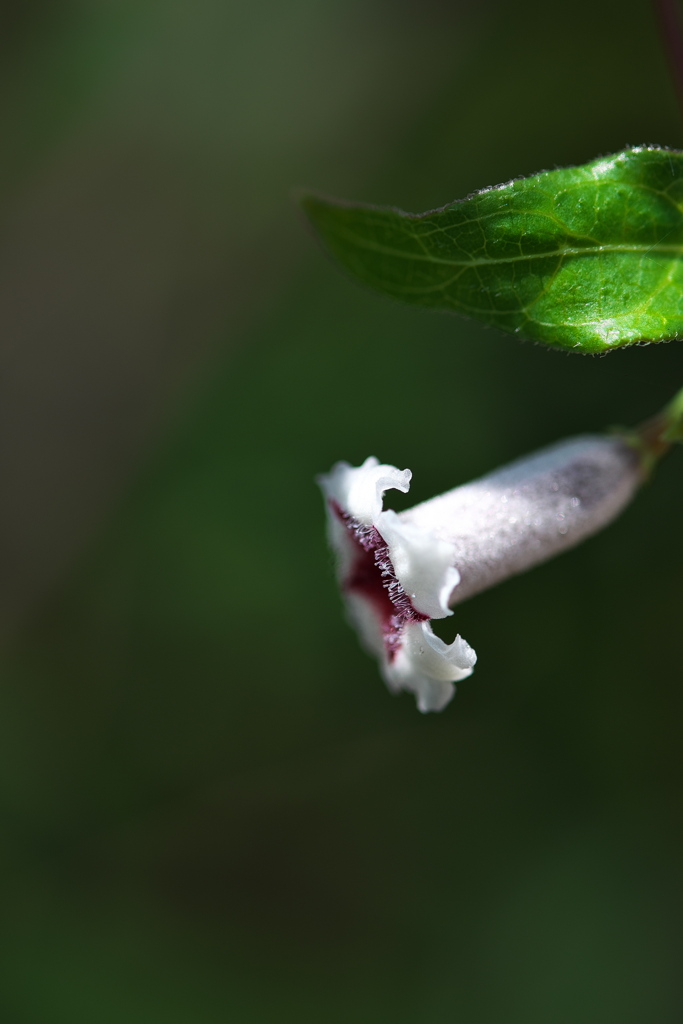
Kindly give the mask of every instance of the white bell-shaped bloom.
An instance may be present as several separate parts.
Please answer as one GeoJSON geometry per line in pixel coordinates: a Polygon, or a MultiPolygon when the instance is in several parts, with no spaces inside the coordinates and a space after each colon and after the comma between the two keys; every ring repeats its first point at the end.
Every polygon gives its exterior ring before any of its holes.
{"type": "Polygon", "coordinates": [[[642,462],[637,450],[620,437],[584,436],[561,442],[401,513],[383,509],[384,491],[394,488],[407,493],[412,472],[381,464],[371,456],[357,469],[341,462],[319,480],[327,503],[330,542],[337,554],[339,580],[351,618],[368,650],[379,658],[383,676],[391,691],[408,690],[415,693],[420,711],[440,711],[454,695],[454,683],[471,675],[476,659],[475,651],[459,636],[449,645],[434,634],[429,620],[453,614],[449,606],[571,547],[609,523],[630,500],[643,478],[642,462]]]}

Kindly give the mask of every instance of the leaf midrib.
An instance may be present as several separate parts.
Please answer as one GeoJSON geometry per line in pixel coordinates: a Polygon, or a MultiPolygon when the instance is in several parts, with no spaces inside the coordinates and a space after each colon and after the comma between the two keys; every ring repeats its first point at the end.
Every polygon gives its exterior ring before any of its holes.
{"type": "Polygon", "coordinates": [[[376,243],[343,229],[337,229],[336,233],[359,247],[375,251],[381,254],[411,261],[419,261],[453,267],[491,266],[554,257],[593,255],[617,253],[640,253],[647,257],[650,253],[667,254],[679,257],[683,256],[683,245],[661,245],[657,244],[652,246],[625,244],[612,244],[596,246],[566,247],[549,251],[511,257],[487,258],[473,258],[465,260],[445,259],[427,254],[409,253],[376,243]]]}

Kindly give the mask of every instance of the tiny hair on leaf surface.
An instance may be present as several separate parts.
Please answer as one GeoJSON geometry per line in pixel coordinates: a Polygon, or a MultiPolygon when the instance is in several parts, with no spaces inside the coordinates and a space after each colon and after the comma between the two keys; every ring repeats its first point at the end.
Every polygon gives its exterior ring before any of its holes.
{"type": "Polygon", "coordinates": [[[329,252],[353,277],[382,293],[414,305],[463,314],[500,329],[557,348],[593,355],[635,343],[670,341],[683,336],[683,152],[655,147],[637,147],[576,167],[547,171],[483,190],[437,210],[415,215],[392,208],[339,202],[309,192],[300,197],[301,206],[329,252]]]}

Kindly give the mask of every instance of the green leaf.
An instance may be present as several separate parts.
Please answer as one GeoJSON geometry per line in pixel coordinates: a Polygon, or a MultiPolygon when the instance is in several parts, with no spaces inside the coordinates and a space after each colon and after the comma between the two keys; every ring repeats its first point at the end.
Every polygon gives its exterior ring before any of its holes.
{"type": "Polygon", "coordinates": [[[414,305],[466,314],[487,324],[556,347],[587,353],[599,353],[632,343],[668,341],[683,335],[683,152],[642,146],[578,167],[550,171],[478,192],[438,210],[415,216],[390,208],[344,203],[306,193],[300,202],[330,253],[356,278],[381,292],[414,305]]]}

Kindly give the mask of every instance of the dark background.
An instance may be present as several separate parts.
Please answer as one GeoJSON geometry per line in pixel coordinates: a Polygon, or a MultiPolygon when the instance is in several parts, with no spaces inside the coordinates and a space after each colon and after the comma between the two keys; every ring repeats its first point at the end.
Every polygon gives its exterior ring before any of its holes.
{"type": "Polygon", "coordinates": [[[312,478],[342,457],[356,464],[370,453],[415,472],[411,501],[426,498],[562,436],[642,420],[683,385],[682,343],[625,350],[603,359],[568,357],[485,329],[470,321],[405,309],[355,287],[325,259],[289,201],[294,185],[420,212],[517,175],[587,160],[634,143],[683,144],[683,126],[648,3],[372,0],[49,0],[3,5],[0,50],[0,635],[0,1018],[8,1024],[452,1024],[671,1024],[681,1019],[683,787],[681,628],[683,452],[674,452],[620,521],[585,546],[458,608],[453,625],[477,649],[480,664],[443,715],[420,716],[409,694],[392,699],[344,621],[324,540],[322,504],[312,478]]]}

